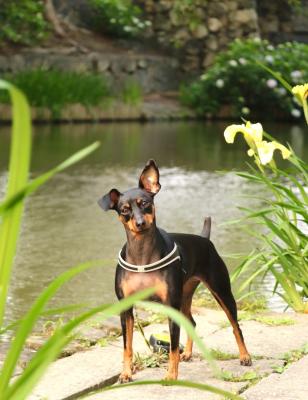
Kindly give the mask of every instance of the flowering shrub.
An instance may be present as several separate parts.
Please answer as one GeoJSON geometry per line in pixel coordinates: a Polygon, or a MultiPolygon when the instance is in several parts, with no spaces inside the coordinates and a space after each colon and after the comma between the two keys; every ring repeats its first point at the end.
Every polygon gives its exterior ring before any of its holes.
{"type": "Polygon", "coordinates": [[[228,50],[218,55],[213,65],[196,81],[190,85],[181,88],[181,98],[184,103],[196,109],[200,115],[213,114],[219,111],[223,105],[232,105],[234,115],[246,117],[256,117],[261,115],[263,119],[267,117],[274,118],[288,117],[296,119],[302,116],[302,107],[296,98],[290,98],[287,94],[287,90],[273,77],[269,76],[268,72],[258,64],[258,62],[271,69],[279,72],[281,76],[293,85],[299,84],[308,80],[308,45],[296,42],[280,44],[275,47],[267,41],[256,39],[243,40],[237,39],[230,45],[228,50]]]}
{"type": "Polygon", "coordinates": [[[122,37],[136,35],[145,29],[150,23],[149,21],[144,21],[142,18],[142,11],[138,6],[132,3],[132,0],[90,0],[90,4],[95,12],[95,16],[93,22],[97,30],[122,37]]]}

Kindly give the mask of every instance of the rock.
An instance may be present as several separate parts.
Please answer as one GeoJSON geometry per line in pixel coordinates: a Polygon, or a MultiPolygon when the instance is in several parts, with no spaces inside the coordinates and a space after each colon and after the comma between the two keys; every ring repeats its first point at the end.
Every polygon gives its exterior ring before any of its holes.
{"type": "Polygon", "coordinates": [[[198,25],[192,32],[192,34],[195,38],[200,39],[201,39],[207,36],[208,34],[208,30],[205,25],[198,25]]]}
{"type": "Polygon", "coordinates": [[[179,30],[178,30],[174,36],[175,41],[182,43],[183,43],[187,42],[190,38],[190,35],[188,29],[183,28],[179,30]]]}
{"type": "Polygon", "coordinates": [[[208,7],[208,15],[211,17],[222,17],[222,16],[226,15],[228,8],[227,6],[228,2],[209,2],[208,7]]]}
{"type": "Polygon", "coordinates": [[[146,60],[142,59],[140,60],[139,60],[137,64],[138,66],[138,68],[142,69],[146,69],[148,66],[148,64],[146,60]]]}
{"type": "Polygon", "coordinates": [[[133,73],[137,68],[137,64],[136,63],[134,60],[128,60],[126,65],[124,66],[124,70],[129,73],[133,73]]]}
{"type": "Polygon", "coordinates": [[[216,18],[209,18],[208,23],[208,29],[212,32],[216,32],[220,30],[222,28],[222,24],[220,20],[216,18]]]}
{"type": "Polygon", "coordinates": [[[239,24],[247,24],[254,23],[257,21],[258,17],[255,9],[247,9],[243,10],[238,10],[233,13],[233,20],[239,24]]]}
{"type": "Polygon", "coordinates": [[[103,59],[99,59],[98,62],[97,70],[100,72],[104,72],[108,70],[110,67],[110,61],[108,60],[103,59]]]}
{"type": "Polygon", "coordinates": [[[216,37],[217,36],[211,35],[206,41],[206,48],[212,51],[216,51],[218,48],[218,41],[216,37]]]}
{"type": "Polygon", "coordinates": [[[238,3],[235,1],[229,1],[225,4],[227,5],[227,9],[230,11],[235,11],[238,7],[238,3]]]}
{"type": "Polygon", "coordinates": [[[207,53],[203,60],[202,65],[204,68],[208,68],[211,64],[212,66],[215,56],[215,54],[211,52],[210,52],[208,53],[207,53]]]}

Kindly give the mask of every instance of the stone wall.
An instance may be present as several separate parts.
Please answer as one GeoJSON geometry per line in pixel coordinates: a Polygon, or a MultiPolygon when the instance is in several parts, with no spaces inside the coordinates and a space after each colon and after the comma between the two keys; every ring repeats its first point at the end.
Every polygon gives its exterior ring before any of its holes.
{"type": "Polygon", "coordinates": [[[244,38],[259,36],[258,16],[256,10],[256,5],[254,0],[223,1],[217,0],[206,1],[202,0],[198,2],[199,6],[194,8],[190,17],[185,17],[185,10],[182,12],[177,9],[176,4],[173,0],[147,0],[138,3],[143,6],[147,18],[152,22],[152,26],[149,31],[148,35],[156,38],[158,42],[162,47],[176,49],[182,60],[181,64],[184,72],[198,71],[210,65],[213,61],[214,56],[220,51],[226,48],[227,44],[237,37],[244,38]]]}
{"type": "Polygon", "coordinates": [[[37,48],[27,48],[13,54],[5,55],[0,55],[0,75],[9,73],[13,73],[25,70],[40,69],[50,70],[49,69],[66,70],[78,72],[98,73],[104,76],[108,81],[115,92],[122,91],[124,86],[138,84],[142,91],[143,95],[155,92],[174,91],[178,90],[179,83],[183,78],[179,68],[179,63],[177,59],[170,56],[129,52],[124,51],[115,53],[109,53],[97,51],[90,51],[86,53],[80,53],[79,49],[73,46],[71,47],[37,48]]]}
{"type": "Polygon", "coordinates": [[[303,0],[301,9],[292,8],[286,0],[273,1],[263,0],[257,0],[257,11],[261,37],[266,38],[275,43],[286,41],[296,40],[308,43],[308,0],[303,0]]]}
{"type": "MultiPolygon", "coordinates": [[[[277,42],[288,40],[298,40],[308,42],[308,0],[302,0],[304,8],[298,13],[290,7],[287,0],[194,0],[194,14],[191,21],[187,15],[179,13],[176,0],[133,0],[144,10],[145,18],[151,21],[152,25],[141,40],[148,39],[147,47],[155,41],[160,50],[164,49],[175,54],[180,61],[181,69],[186,73],[196,74],[213,63],[214,55],[226,48],[227,44],[235,38],[261,37],[277,42]]],[[[91,27],[91,14],[87,0],[54,0],[59,12],[69,18],[72,22],[91,27]]]]}

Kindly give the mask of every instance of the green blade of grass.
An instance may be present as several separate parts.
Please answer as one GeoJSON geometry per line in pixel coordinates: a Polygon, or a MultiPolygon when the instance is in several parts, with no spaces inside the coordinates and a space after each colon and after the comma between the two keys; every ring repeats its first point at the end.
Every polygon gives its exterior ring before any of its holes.
{"type": "Polygon", "coordinates": [[[144,301],[139,304],[143,308],[159,313],[165,314],[179,325],[183,327],[187,333],[195,342],[201,351],[203,355],[209,363],[213,371],[217,377],[221,377],[222,373],[215,362],[209,349],[205,346],[203,342],[196,333],[195,329],[191,323],[186,317],[178,311],[170,307],[157,303],[152,303],[144,301]]]}
{"type": "Polygon", "coordinates": [[[205,384],[184,380],[169,380],[171,381],[163,380],[147,380],[143,381],[139,381],[125,384],[111,386],[98,390],[101,392],[112,390],[119,390],[122,388],[137,386],[151,385],[172,386],[191,388],[210,392],[222,396],[226,399],[237,400],[243,400],[243,398],[235,394],[213,386],[205,384]]]}
{"type": "Polygon", "coordinates": [[[282,77],[280,73],[276,72],[267,66],[260,62],[261,61],[256,60],[256,63],[265,70],[275,77],[291,94],[292,92],[292,86],[282,77]]]}
{"type": "MultiPolygon", "coordinates": [[[[84,303],[82,304],[72,304],[67,306],[49,309],[46,310],[41,312],[40,317],[45,316],[56,315],[79,310],[83,308],[88,308],[89,306],[90,305],[84,303]]],[[[0,329],[0,335],[1,335],[8,331],[13,330],[20,325],[21,322],[23,318],[16,320],[5,326],[0,329]]]]}
{"type": "Polygon", "coordinates": [[[42,311],[49,300],[59,289],[63,284],[78,274],[98,264],[95,262],[89,262],[87,263],[81,264],[76,267],[64,272],[51,283],[36,300],[22,321],[18,329],[15,337],[11,345],[3,365],[0,376],[0,393],[3,392],[13,374],[21,351],[27,337],[32,330],[42,311]]]}
{"type": "Polygon", "coordinates": [[[40,377],[43,375],[51,361],[55,359],[63,347],[70,342],[72,338],[71,333],[77,326],[97,313],[103,311],[103,321],[111,316],[116,315],[130,308],[138,301],[148,297],[155,292],[155,288],[150,288],[139,292],[112,305],[102,305],[82,314],[58,329],[50,339],[42,346],[29,363],[22,374],[9,388],[5,394],[3,400],[18,400],[27,396],[31,391],[40,377]]]}
{"type": "MultiPolygon", "coordinates": [[[[30,160],[31,146],[31,132],[30,113],[29,106],[25,97],[16,87],[0,79],[0,88],[9,91],[13,107],[13,115],[12,138],[10,155],[8,189],[6,197],[8,198],[13,195],[26,185],[28,177],[30,160]]],[[[6,303],[6,299],[11,272],[11,268],[16,248],[17,240],[20,228],[20,224],[23,207],[23,203],[21,201],[16,207],[3,217],[0,229],[0,326],[2,326],[6,303]]]]}

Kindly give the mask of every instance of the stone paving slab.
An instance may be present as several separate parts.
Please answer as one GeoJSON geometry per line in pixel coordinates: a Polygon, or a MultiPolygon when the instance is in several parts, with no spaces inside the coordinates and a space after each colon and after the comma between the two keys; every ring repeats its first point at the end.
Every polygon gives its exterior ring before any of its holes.
{"type": "MultiPolygon", "coordinates": [[[[115,382],[122,368],[122,337],[103,348],[97,346],[87,351],[75,354],[69,357],[55,361],[51,366],[28,400],[34,400],[42,399],[54,400],[73,399],[78,395],[115,382]]],[[[265,357],[265,359],[254,360],[253,367],[249,368],[240,366],[238,359],[220,362],[220,366],[237,377],[248,371],[253,371],[262,376],[271,373],[274,366],[282,365],[280,358],[285,352],[302,347],[308,340],[308,316],[292,314],[275,314],[275,318],[288,317],[293,319],[297,322],[293,325],[276,326],[272,327],[253,321],[243,321],[241,324],[248,347],[251,354],[265,357]]],[[[231,327],[223,328],[221,324],[226,319],[222,311],[208,310],[194,315],[197,325],[197,333],[201,336],[208,347],[237,355],[238,351],[231,327]]],[[[206,362],[201,360],[197,352],[192,363],[181,363],[179,371],[179,378],[215,385],[232,390],[242,390],[247,386],[247,382],[226,382],[215,379],[206,362]]],[[[166,372],[165,368],[148,369],[134,374],[134,379],[142,380],[147,379],[162,379],[166,372]]],[[[176,388],[155,386],[152,393],[154,397],[146,397],[154,400],[163,398],[161,390],[168,389],[164,397],[170,392],[166,400],[177,395],[183,394],[183,388],[176,388]]],[[[143,355],[150,353],[140,333],[134,331],[134,352],[143,355]]],[[[168,323],[162,324],[152,324],[144,329],[147,338],[154,332],[168,331],[168,323]]],[[[145,387],[124,389],[130,392],[124,393],[128,400],[134,396],[134,400],[142,398],[145,387]],[[139,389],[139,398],[135,395],[139,389]]],[[[218,397],[204,397],[205,394],[194,389],[184,389],[188,392],[186,398],[213,399],[218,397]]],[[[119,398],[119,391],[104,393],[106,399],[119,398]]],[[[181,342],[185,344],[186,336],[184,330],[181,334],[181,342]]],[[[195,353],[199,350],[195,348],[195,353]]]]}
{"type": "MultiPolygon", "coordinates": [[[[87,396],[85,400],[113,400],[121,398],[125,398],[125,400],[132,400],[141,399],[146,395],[146,400],[174,400],[175,398],[182,399],[186,398],[190,400],[198,399],[203,400],[221,399],[220,395],[194,389],[179,387],[158,386],[151,385],[147,386],[139,386],[128,388],[118,389],[114,391],[107,391],[87,396]]],[[[207,363],[203,361],[194,360],[194,361],[180,364],[180,378],[184,380],[188,380],[202,383],[217,387],[221,389],[236,393],[245,389],[250,384],[246,381],[238,382],[227,382],[214,378],[211,370],[207,363]]],[[[231,372],[233,376],[241,377],[246,372],[251,371],[255,371],[261,376],[265,375],[272,371],[271,366],[272,360],[256,360],[253,367],[246,367],[240,366],[237,360],[230,360],[218,362],[219,367],[223,370],[231,372]]],[[[163,379],[166,372],[166,368],[159,368],[147,369],[136,373],[133,377],[136,382],[140,381],[157,379],[158,380],[163,379]]]]}
{"type": "Polygon", "coordinates": [[[40,399],[56,400],[69,399],[83,393],[105,385],[111,384],[117,381],[119,375],[122,356],[122,349],[118,346],[111,345],[105,348],[96,347],[88,351],[77,353],[69,357],[63,358],[56,361],[51,365],[42,379],[27,400],[36,400],[40,399]]]}
{"type": "Polygon", "coordinates": [[[308,400],[308,356],[304,356],[301,360],[291,365],[283,374],[273,374],[262,380],[257,384],[249,389],[242,395],[245,399],[250,400],[308,400]]]}

